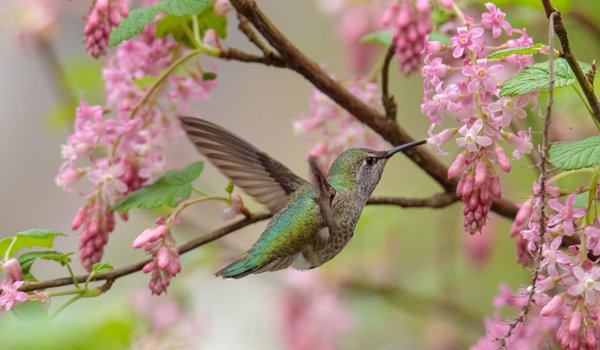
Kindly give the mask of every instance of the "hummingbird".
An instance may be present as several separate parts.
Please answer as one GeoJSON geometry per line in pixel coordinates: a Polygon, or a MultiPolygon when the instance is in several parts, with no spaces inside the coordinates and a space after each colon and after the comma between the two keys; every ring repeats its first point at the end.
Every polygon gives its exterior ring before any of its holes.
{"type": "Polygon", "coordinates": [[[273,215],[259,239],[238,259],[217,272],[216,276],[239,279],[250,274],[281,270],[290,267],[300,270],[307,270],[320,266],[334,257],[342,250],[353,236],[356,224],[367,201],[381,178],[386,162],[395,154],[403,150],[426,143],[426,140],[415,141],[383,151],[360,148],[352,148],[341,153],[330,167],[326,176],[319,169],[314,158],[309,158],[310,168],[314,178],[314,184],[297,175],[283,164],[231,132],[211,122],[194,117],[180,117],[183,128],[196,149],[236,185],[269,209],[273,215]]]}

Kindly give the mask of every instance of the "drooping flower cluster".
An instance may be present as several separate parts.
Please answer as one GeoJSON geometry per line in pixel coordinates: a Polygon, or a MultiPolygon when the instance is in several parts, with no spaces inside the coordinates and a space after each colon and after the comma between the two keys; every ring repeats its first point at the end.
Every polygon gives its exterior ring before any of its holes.
{"type": "Polygon", "coordinates": [[[315,273],[305,273],[289,270],[286,274],[287,285],[281,304],[281,311],[284,340],[290,350],[325,350],[336,349],[342,336],[352,328],[353,322],[352,316],[346,305],[342,302],[331,287],[315,273]]]}
{"type": "Polygon", "coordinates": [[[446,155],[439,147],[456,136],[456,142],[462,149],[450,167],[448,173],[449,178],[460,176],[456,194],[464,201],[464,231],[471,233],[480,232],[486,221],[493,199],[501,196],[500,182],[496,171],[497,167],[506,172],[510,172],[511,164],[501,143],[505,141],[515,147],[512,156],[518,158],[532,150],[530,134],[522,130],[515,132],[508,129],[515,119],[526,117],[524,107],[534,100],[534,95],[515,97],[499,97],[499,86],[506,78],[533,63],[532,55],[513,55],[499,59],[487,59],[487,55],[500,48],[518,47],[531,45],[532,41],[524,30],[513,29],[505,19],[503,13],[491,3],[486,3],[488,12],[481,14],[481,22],[477,23],[467,16],[450,38],[450,47],[438,42],[428,42],[424,49],[426,54],[422,74],[424,81],[424,101],[420,109],[431,121],[429,142],[438,153],[446,155]],[[434,129],[442,124],[450,116],[459,126],[446,128],[435,134],[434,129]],[[503,30],[510,39],[498,43],[503,30]]]}
{"type": "Polygon", "coordinates": [[[134,249],[142,249],[152,256],[152,261],[146,264],[143,268],[143,273],[153,273],[150,281],[149,286],[153,294],[159,295],[165,292],[170,284],[170,280],[181,271],[181,267],[179,255],[175,241],[171,233],[168,225],[162,224],[153,228],[144,230],[134,241],[132,245],[134,249]]]}
{"type": "MultiPolygon", "coordinates": [[[[562,197],[559,188],[551,184],[547,184],[545,189],[549,210],[539,264],[540,273],[536,285],[533,307],[529,312],[526,324],[519,326],[518,330],[511,339],[511,349],[520,349],[519,343],[531,341],[536,329],[545,329],[547,333],[543,342],[538,342],[530,348],[542,348],[547,342],[556,342],[564,349],[596,349],[600,343],[600,325],[598,319],[600,311],[600,269],[590,258],[596,259],[600,250],[600,224],[597,220],[591,222],[586,218],[587,210],[576,206],[577,193],[573,193],[562,197]],[[543,323],[545,328],[540,328],[543,323]]],[[[517,251],[521,262],[530,263],[540,247],[541,214],[539,209],[541,205],[541,192],[539,184],[534,184],[532,191],[533,196],[522,205],[511,229],[511,235],[517,236],[517,251]]],[[[488,330],[493,329],[506,330],[506,324],[490,322],[487,326],[488,330]]],[[[493,339],[486,339],[479,343],[488,345],[493,339]]],[[[492,347],[476,347],[476,349],[486,349],[492,347]]]]}
{"type": "Polygon", "coordinates": [[[120,45],[109,59],[103,72],[108,98],[108,107],[118,115],[114,118],[109,117],[106,109],[101,106],[91,106],[83,99],[77,110],[73,133],[62,148],[63,163],[55,182],[67,191],[72,191],[72,184],[85,176],[94,187],[88,193],[80,193],[88,200],[79,210],[72,223],[72,229],[83,229],[79,247],[81,264],[89,271],[93,264],[100,261],[110,232],[115,229],[115,219],[111,207],[126,195],[142,186],[152,183],[163,174],[166,163],[164,149],[167,141],[179,132],[178,122],[173,123],[174,116],[186,112],[190,97],[206,100],[210,97],[210,91],[217,85],[215,80],[204,80],[202,68],[198,62],[187,62],[185,71],[169,73],[163,81],[160,75],[172,64],[189,52],[169,37],[156,39],[153,26],[149,26],[141,35],[120,45]],[[157,85],[145,86],[139,82],[146,77],[157,85]]]}
{"type": "Polygon", "coordinates": [[[399,3],[396,1],[392,1],[382,18],[382,26],[393,28],[393,40],[396,50],[395,55],[398,61],[400,69],[404,75],[408,75],[417,70],[422,62],[421,58],[428,36],[432,29],[430,0],[417,0],[399,3]]]}
{"type": "Polygon", "coordinates": [[[97,58],[106,53],[109,38],[112,27],[119,26],[121,17],[127,17],[129,12],[127,2],[127,0],[95,0],[91,8],[89,13],[86,17],[87,22],[83,32],[86,43],[86,50],[92,57],[97,58]]]}
{"type": "MultiPolygon", "coordinates": [[[[306,136],[318,132],[323,133],[324,139],[318,142],[309,152],[309,156],[318,157],[321,167],[326,168],[342,151],[352,147],[363,147],[380,150],[385,148],[385,143],[381,137],[362,124],[354,117],[321,92],[315,89],[312,95],[310,103],[311,113],[307,116],[300,116],[294,123],[295,133],[306,136]]],[[[362,84],[356,83],[347,88],[350,92],[372,107],[380,104],[380,95],[377,83],[370,83],[362,84]]]]}

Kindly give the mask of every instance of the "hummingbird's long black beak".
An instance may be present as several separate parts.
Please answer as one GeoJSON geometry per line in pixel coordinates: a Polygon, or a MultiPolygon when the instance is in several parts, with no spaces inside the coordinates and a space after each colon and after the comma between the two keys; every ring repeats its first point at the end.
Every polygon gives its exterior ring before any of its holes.
{"type": "Polygon", "coordinates": [[[427,142],[426,138],[425,140],[421,140],[415,141],[401,145],[395,147],[389,150],[385,153],[384,158],[389,158],[395,154],[406,149],[421,145],[426,143],[427,142]]]}

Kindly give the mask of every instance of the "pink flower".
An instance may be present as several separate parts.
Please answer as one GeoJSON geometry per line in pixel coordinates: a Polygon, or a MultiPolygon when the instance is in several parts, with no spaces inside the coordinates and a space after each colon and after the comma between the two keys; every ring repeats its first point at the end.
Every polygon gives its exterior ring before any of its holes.
{"type": "Polygon", "coordinates": [[[181,270],[181,265],[177,246],[168,226],[164,225],[160,225],[152,229],[145,229],[134,241],[132,246],[136,249],[143,249],[153,257],[151,261],[144,266],[142,270],[145,273],[153,272],[149,284],[152,294],[159,295],[166,291],[172,278],[176,276],[181,270]]]}
{"type": "Polygon", "coordinates": [[[128,13],[127,0],[96,0],[93,5],[87,18],[87,23],[83,32],[86,38],[86,49],[90,55],[96,58],[106,53],[109,37],[112,27],[119,26],[121,17],[127,17],[128,13]]]}
{"type": "Polygon", "coordinates": [[[488,9],[489,13],[483,13],[481,17],[483,27],[487,29],[492,29],[492,36],[495,38],[500,37],[502,29],[504,29],[508,35],[512,35],[512,28],[510,24],[505,19],[505,13],[498,9],[493,3],[490,2],[485,4],[486,8],[488,9]]]}
{"type": "Polygon", "coordinates": [[[440,133],[436,134],[433,133],[433,128],[437,125],[434,123],[429,127],[428,134],[431,136],[427,139],[427,143],[439,154],[443,156],[447,156],[450,154],[441,150],[441,145],[449,141],[452,137],[457,131],[457,129],[443,129],[440,133]]]}
{"type": "Polygon", "coordinates": [[[474,122],[472,126],[470,127],[466,124],[461,127],[458,132],[465,137],[455,139],[457,144],[461,147],[470,152],[478,152],[480,147],[487,147],[493,144],[493,140],[489,136],[485,136],[479,135],[483,127],[483,122],[479,119],[474,122]]]}
{"type": "Polygon", "coordinates": [[[528,115],[523,108],[516,103],[513,99],[508,97],[504,97],[488,105],[487,108],[491,113],[496,114],[501,113],[499,119],[500,125],[504,128],[510,126],[512,120],[515,118],[523,119],[528,115]]]}
{"type": "Polygon", "coordinates": [[[568,293],[574,296],[584,294],[585,300],[588,305],[593,305],[596,300],[596,291],[600,291],[600,282],[597,282],[597,280],[600,276],[600,267],[592,267],[591,271],[587,272],[583,270],[580,266],[575,266],[573,269],[573,274],[577,280],[573,285],[568,288],[568,293]]]}
{"type": "Polygon", "coordinates": [[[573,205],[576,199],[576,194],[572,192],[567,198],[565,205],[561,204],[558,200],[552,199],[548,202],[549,206],[557,212],[557,213],[549,218],[548,225],[551,226],[555,226],[562,222],[562,228],[565,234],[569,236],[573,235],[575,231],[576,227],[575,220],[584,216],[585,214],[585,209],[581,208],[574,208],[573,205]]]}
{"type": "Polygon", "coordinates": [[[216,0],[214,4],[214,8],[213,10],[217,15],[221,15],[221,16],[225,15],[233,8],[229,0],[216,0]]]}
{"type": "Polygon", "coordinates": [[[480,38],[483,34],[485,29],[478,27],[474,27],[470,29],[466,27],[458,27],[457,30],[458,35],[451,37],[451,45],[453,49],[452,57],[458,58],[463,55],[465,50],[470,50],[471,52],[478,53],[481,49],[481,44],[479,40],[476,39],[480,38]]]}
{"type": "Polygon", "coordinates": [[[531,140],[531,136],[530,132],[527,132],[523,130],[519,130],[516,135],[512,133],[510,135],[509,133],[508,142],[516,148],[512,154],[513,158],[519,159],[525,154],[529,154],[533,150],[533,146],[531,140]]]}
{"type": "Polygon", "coordinates": [[[17,259],[13,258],[12,258],[2,264],[2,268],[5,272],[6,278],[9,282],[22,281],[23,279],[23,273],[20,265],[17,259]]]}
{"type": "Polygon", "coordinates": [[[464,75],[472,78],[468,85],[469,92],[476,92],[477,87],[481,86],[488,92],[494,94],[498,89],[496,84],[491,77],[501,72],[503,68],[501,64],[492,65],[491,67],[487,67],[487,59],[483,58],[477,60],[477,66],[469,65],[464,66],[462,71],[464,75]]]}
{"type": "Polygon", "coordinates": [[[237,216],[238,215],[243,214],[245,208],[242,197],[237,193],[233,193],[231,197],[232,201],[231,205],[223,210],[222,215],[225,220],[230,220],[237,216]]]}
{"type": "Polygon", "coordinates": [[[24,292],[18,290],[24,283],[24,281],[16,281],[11,283],[7,280],[3,280],[1,283],[2,293],[0,296],[0,310],[7,311],[11,309],[15,306],[20,304],[28,300],[29,296],[24,292]]]}
{"type": "Polygon", "coordinates": [[[561,267],[565,267],[571,262],[571,258],[566,254],[560,250],[562,239],[560,236],[552,240],[550,244],[545,243],[542,249],[542,260],[540,264],[540,268],[544,268],[546,266],[550,276],[558,276],[559,273],[556,267],[557,262],[561,267]]]}
{"type": "Polygon", "coordinates": [[[428,116],[433,123],[440,124],[444,118],[446,110],[454,111],[458,111],[463,108],[459,101],[460,89],[456,84],[449,84],[444,88],[442,88],[443,82],[440,81],[435,88],[435,94],[430,98],[426,95],[424,98],[424,102],[421,106],[421,111],[428,116]]]}

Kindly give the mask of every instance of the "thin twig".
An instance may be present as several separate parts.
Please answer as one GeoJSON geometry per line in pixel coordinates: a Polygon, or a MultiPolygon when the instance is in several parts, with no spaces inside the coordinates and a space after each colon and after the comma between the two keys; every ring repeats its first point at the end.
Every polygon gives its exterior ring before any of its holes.
{"type": "Polygon", "coordinates": [[[238,21],[238,27],[241,32],[258,48],[262,51],[265,56],[272,54],[272,50],[265,44],[263,42],[259,37],[254,31],[252,27],[247,18],[242,15],[243,14],[237,13],[238,21]]]}
{"type": "Polygon", "coordinates": [[[396,47],[394,42],[388,49],[385,56],[382,68],[381,76],[382,94],[382,104],[384,108],[387,119],[391,121],[395,121],[397,116],[397,105],[395,101],[394,96],[389,93],[389,71],[390,63],[395,53],[396,47]]]}
{"type": "MultiPolygon", "coordinates": [[[[263,211],[262,213],[250,214],[244,218],[233,223],[222,227],[208,234],[192,240],[178,247],[179,254],[183,254],[225,236],[242,228],[263,220],[269,219],[272,214],[263,211]]],[[[438,194],[428,198],[420,199],[416,199],[396,197],[375,197],[370,199],[367,204],[380,204],[395,205],[401,207],[427,207],[438,208],[452,203],[457,200],[453,195],[447,194],[438,194]]],[[[86,282],[91,274],[85,274],[72,277],[66,277],[49,280],[27,283],[20,288],[21,291],[32,291],[69,285],[73,285],[75,282],[82,283],[86,282]]],[[[100,273],[94,276],[90,281],[98,281],[103,280],[112,282],[105,285],[109,288],[116,279],[141,271],[144,266],[152,260],[149,259],[125,266],[108,272],[100,273]]]]}
{"type": "Polygon", "coordinates": [[[589,82],[571,50],[566,28],[563,22],[561,13],[553,7],[550,0],[541,0],[547,17],[549,18],[552,13],[555,13],[554,28],[553,28],[556,35],[560,40],[562,49],[560,56],[566,60],[576,77],[578,82],[582,89],[597,121],[600,121],[600,104],[594,92],[593,85],[589,82]]]}
{"type": "Polygon", "coordinates": [[[259,56],[247,53],[238,49],[234,48],[227,48],[220,51],[219,58],[228,60],[232,60],[249,63],[259,63],[263,64],[267,66],[273,66],[281,68],[287,67],[286,63],[282,60],[280,56],[274,53],[269,54],[264,56],[259,56]]]}
{"type": "MultiPolygon", "coordinates": [[[[525,322],[536,291],[536,284],[540,274],[541,266],[540,262],[542,257],[542,252],[546,234],[546,214],[545,210],[547,202],[546,184],[548,175],[547,162],[548,150],[550,145],[548,134],[551,117],[553,101],[553,92],[555,80],[554,71],[554,56],[549,54],[549,74],[548,101],[543,131],[543,137],[541,147],[541,156],[540,169],[541,167],[539,196],[540,202],[540,217],[539,222],[540,226],[538,236],[537,248],[534,260],[534,268],[528,289],[527,302],[522,308],[518,316],[509,324],[509,328],[505,334],[498,339],[499,349],[504,349],[508,340],[517,326],[525,322]]],[[[549,22],[549,45],[551,52],[554,48],[555,38],[555,19],[561,15],[557,12],[553,12],[548,16],[549,22]]]]}
{"type": "MultiPolygon", "coordinates": [[[[281,56],[290,69],[294,70],[347,111],[376,132],[392,145],[398,145],[415,141],[407,131],[352,94],[322,69],[320,65],[308,58],[281,33],[259,9],[255,1],[249,0],[230,0],[235,9],[248,19],[258,31],[281,56]]],[[[447,167],[434,156],[431,152],[424,148],[413,148],[405,151],[407,156],[437,182],[441,185],[446,192],[454,192],[457,184],[457,179],[447,179],[447,167]]],[[[516,215],[517,207],[511,202],[504,199],[494,201],[492,209],[502,216],[511,218],[516,215]]]]}

